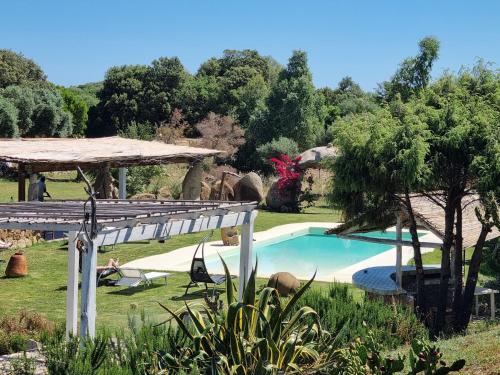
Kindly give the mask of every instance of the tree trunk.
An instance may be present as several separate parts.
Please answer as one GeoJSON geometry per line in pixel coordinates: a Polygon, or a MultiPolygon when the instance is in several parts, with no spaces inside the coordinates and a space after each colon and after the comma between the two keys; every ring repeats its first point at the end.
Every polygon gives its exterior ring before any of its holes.
{"type": "Polygon", "coordinates": [[[424,291],[425,283],[425,278],[422,259],[421,248],[419,238],[417,232],[417,226],[408,190],[405,193],[406,207],[407,207],[410,224],[409,229],[411,236],[412,240],[412,244],[414,251],[414,258],[416,270],[416,282],[417,294],[416,307],[417,313],[420,318],[425,318],[427,310],[426,312],[425,289],[424,291]]]}
{"type": "Polygon", "coordinates": [[[454,323],[455,329],[458,329],[460,325],[459,321],[460,319],[460,312],[462,309],[463,277],[462,270],[462,265],[463,261],[462,256],[463,245],[462,228],[462,205],[460,200],[456,208],[456,222],[455,243],[454,250],[455,254],[454,259],[454,295],[452,307],[453,311],[454,323]]]}
{"type": "Polygon", "coordinates": [[[456,209],[455,208],[456,195],[449,191],[448,194],[445,207],[445,229],[443,241],[441,263],[440,284],[436,319],[432,331],[433,336],[436,337],[441,333],[445,325],[445,321],[447,306],[450,272],[450,251],[453,244],[453,232],[455,213],[456,209]]]}
{"type": "Polygon", "coordinates": [[[477,282],[478,274],[482,259],[482,254],[487,235],[492,230],[490,226],[483,224],[479,237],[474,249],[470,263],[467,278],[465,289],[463,295],[463,300],[461,312],[459,319],[459,330],[465,330],[469,322],[473,304],[474,294],[477,282]]]}

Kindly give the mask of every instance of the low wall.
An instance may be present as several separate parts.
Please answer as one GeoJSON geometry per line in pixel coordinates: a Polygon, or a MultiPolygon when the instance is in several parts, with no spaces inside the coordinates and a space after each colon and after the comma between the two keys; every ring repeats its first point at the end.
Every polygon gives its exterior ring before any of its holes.
{"type": "Polygon", "coordinates": [[[30,246],[43,240],[40,232],[36,231],[26,230],[10,230],[0,229],[0,240],[7,242],[12,243],[12,248],[25,248],[30,246]]]}

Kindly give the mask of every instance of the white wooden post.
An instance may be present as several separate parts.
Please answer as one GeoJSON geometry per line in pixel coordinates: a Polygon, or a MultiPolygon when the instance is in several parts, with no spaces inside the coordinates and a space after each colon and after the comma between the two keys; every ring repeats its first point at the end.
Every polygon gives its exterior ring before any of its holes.
{"type": "Polygon", "coordinates": [[[119,169],[119,199],[126,199],[126,180],[127,168],[123,167],[122,167],[120,168],[119,169]]]}
{"type": "Polygon", "coordinates": [[[38,179],[38,175],[35,173],[30,173],[29,176],[28,198],[28,201],[34,201],[38,200],[38,182],[37,184],[38,179]]]}
{"type": "Polygon", "coordinates": [[[398,288],[402,288],[402,244],[401,246],[400,242],[402,239],[402,219],[400,214],[397,215],[396,230],[396,239],[399,243],[396,247],[396,281],[398,288]]]}
{"type": "Polygon", "coordinates": [[[238,301],[242,301],[244,289],[250,276],[253,264],[252,263],[253,238],[254,224],[255,217],[257,216],[257,211],[252,211],[247,217],[244,223],[241,228],[240,260],[239,280],[238,297],[238,301]]]}
{"type": "Polygon", "coordinates": [[[76,247],[76,240],[77,232],[68,232],[68,271],[67,294],[66,319],[66,338],[69,338],[69,335],[77,335],[78,311],[78,288],[79,260],[78,251],[76,247]]]}
{"type": "Polygon", "coordinates": [[[85,243],[86,251],[83,252],[82,257],[81,307],[80,324],[80,337],[95,337],[96,305],[96,273],[97,245],[90,243],[85,243]]]}

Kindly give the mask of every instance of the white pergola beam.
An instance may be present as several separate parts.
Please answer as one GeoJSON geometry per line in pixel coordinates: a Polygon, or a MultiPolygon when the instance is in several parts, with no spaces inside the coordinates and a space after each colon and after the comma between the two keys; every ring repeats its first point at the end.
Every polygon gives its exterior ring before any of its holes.
{"type": "Polygon", "coordinates": [[[127,168],[123,167],[120,167],[119,170],[119,199],[126,199],[126,184],[127,168]]]}
{"type": "Polygon", "coordinates": [[[173,219],[165,223],[151,224],[142,225],[129,228],[113,229],[107,229],[100,232],[94,241],[97,246],[112,245],[134,241],[161,239],[176,235],[199,232],[214,229],[242,225],[251,215],[253,211],[247,212],[230,213],[225,215],[217,215],[201,217],[196,219],[184,219],[186,220],[173,219]]]}
{"type": "Polygon", "coordinates": [[[67,295],[66,320],[66,335],[67,339],[70,335],[77,336],[78,312],[78,289],[79,267],[79,261],[78,250],[76,247],[76,243],[77,233],[72,231],[68,233],[68,272],[67,295]]]}
{"type": "MultiPolygon", "coordinates": [[[[337,236],[341,238],[346,239],[367,242],[384,244],[396,246],[400,245],[409,247],[413,246],[411,241],[399,240],[395,240],[362,236],[350,234],[338,234],[337,236]]],[[[421,248],[440,248],[442,245],[442,243],[432,242],[420,242],[421,248]]]]}
{"type": "Polygon", "coordinates": [[[97,250],[98,246],[94,243],[86,242],[83,250],[82,259],[82,272],[81,303],[80,326],[80,336],[85,337],[95,337],[96,305],[96,284],[97,250]]]}

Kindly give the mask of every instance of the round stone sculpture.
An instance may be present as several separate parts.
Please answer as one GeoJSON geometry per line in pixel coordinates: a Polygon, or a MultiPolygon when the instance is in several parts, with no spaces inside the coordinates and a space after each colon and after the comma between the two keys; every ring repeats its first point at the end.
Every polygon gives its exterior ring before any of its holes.
{"type": "Polygon", "coordinates": [[[6,268],[5,273],[7,277],[22,277],[28,275],[28,267],[27,260],[23,252],[19,251],[14,254],[10,259],[6,268]]]}
{"type": "Polygon", "coordinates": [[[277,289],[280,296],[286,297],[297,292],[300,287],[300,283],[298,279],[289,272],[279,272],[272,275],[269,279],[267,286],[277,289]]]}

